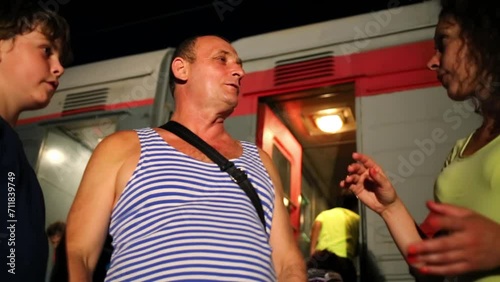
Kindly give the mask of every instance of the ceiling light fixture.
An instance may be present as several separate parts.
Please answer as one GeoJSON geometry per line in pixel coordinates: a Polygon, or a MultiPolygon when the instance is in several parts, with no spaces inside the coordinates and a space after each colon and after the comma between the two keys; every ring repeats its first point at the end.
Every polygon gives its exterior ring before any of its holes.
{"type": "Polygon", "coordinates": [[[351,132],[356,130],[356,125],[354,117],[351,111],[350,107],[341,105],[340,107],[332,107],[320,109],[309,109],[303,112],[302,117],[305,129],[307,130],[310,136],[314,136],[335,135],[341,133],[351,132]]]}
{"type": "Polygon", "coordinates": [[[328,114],[324,115],[320,115],[315,117],[314,120],[317,127],[322,131],[326,133],[334,133],[339,131],[342,127],[344,123],[344,121],[342,117],[338,114],[328,114]]]}

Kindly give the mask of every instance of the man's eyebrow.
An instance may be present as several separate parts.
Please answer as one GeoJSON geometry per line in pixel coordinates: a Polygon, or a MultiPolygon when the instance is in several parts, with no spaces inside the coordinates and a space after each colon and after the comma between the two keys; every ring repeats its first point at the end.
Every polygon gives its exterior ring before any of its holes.
{"type": "Polygon", "coordinates": [[[223,50],[218,50],[216,53],[216,55],[229,55],[230,53],[229,51],[223,50]]]}
{"type": "MultiPolygon", "coordinates": [[[[216,55],[232,55],[232,53],[226,50],[218,50],[220,51],[216,52],[216,55]]],[[[240,58],[236,56],[236,63],[242,66],[243,62],[240,58]]]]}

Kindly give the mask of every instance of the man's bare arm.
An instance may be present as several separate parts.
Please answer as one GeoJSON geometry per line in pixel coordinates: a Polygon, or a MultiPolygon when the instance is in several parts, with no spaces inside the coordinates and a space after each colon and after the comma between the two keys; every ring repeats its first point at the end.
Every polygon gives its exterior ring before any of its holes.
{"type": "Polygon", "coordinates": [[[68,216],[66,241],[68,260],[68,269],[70,281],[92,281],[92,276],[103,246],[108,229],[111,213],[116,196],[115,194],[118,174],[124,162],[136,145],[133,141],[138,139],[136,133],[131,131],[116,133],[104,139],[95,149],[88,163],[68,216]]]}
{"type": "Polygon", "coordinates": [[[298,281],[302,282],[307,280],[305,261],[301,254],[296,241],[293,236],[291,225],[289,219],[288,213],[283,203],[283,191],[279,175],[271,159],[264,151],[260,151],[261,158],[272,180],[275,190],[275,205],[270,238],[270,243],[273,251],[272,256],[279,282],[284,281],[289,282],[298,281]]]}

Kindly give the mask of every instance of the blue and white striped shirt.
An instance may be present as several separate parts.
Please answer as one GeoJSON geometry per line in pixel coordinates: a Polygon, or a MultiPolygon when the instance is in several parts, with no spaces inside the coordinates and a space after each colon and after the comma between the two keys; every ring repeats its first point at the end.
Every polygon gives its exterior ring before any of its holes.
{"type": "Polygon", "coordinates": [[[276,281],[271,256],[269,240],[274,204],[274,189],[269,176],[259,156],[257,147],[249,142],[241,141],[243,148],[242,157],[231,160],[247,173],[262,202],[266,221],[265,231],[252,203],[244,191],[213,163],[206,163],[195,159],[180,152],[168,144],[151,127],[137,130],[141,146],[141,152],[138,164],[112,212],[110,230],[113,240],[114,249],[106,281],[276,281]]]}

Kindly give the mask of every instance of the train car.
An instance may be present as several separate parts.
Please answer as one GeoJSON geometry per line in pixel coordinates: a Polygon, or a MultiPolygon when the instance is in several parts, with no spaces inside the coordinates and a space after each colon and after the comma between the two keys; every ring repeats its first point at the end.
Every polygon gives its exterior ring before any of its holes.
{"type": "MultiPolygon", "coordinates": [[[[284,201],[288,208],[296,237],[304,253],[308,255],[310,226],[318,212],[338,205],[339,181],[345,177],[352,152],[357,151],[371,155],[383,166],[418,223],[426,216],[425,201],[433,198],[433,183],[455,141],[472,131],[480,122],[471,104],[451,102],[437,80],[436,74],[425,67],[434,50],[433,37],[439,11],[438,5],[434,0],[398,8],[398,1],[390,1],[386,10],[313,24],[239,39],[232,43],[243,60],[246,75],[242,82],[240,105],[226,122],[227,130],[238,139],[255,142],[270,154],[279,169],[285,191],[284,201]],[[317,122],[319,118],[331,118],[340,123],[335,131],[321,128],[317,122]]],[[[100,140],[116,130],[160,125],[169,119],[175,104],[168,89],[168,70],[173,48],[68,68],[50,105],[45,109],[22,114],[16,129],[24,143],[29,160],[34,165],[44,191],[47,211],[47,223],[65,219],[90,154],[100,140]]],[[[383,221],[371,211],[361,206],[361,250],[358,263],[360,281],[412,281],[407,265],[394,244],[383,221]]]]}

